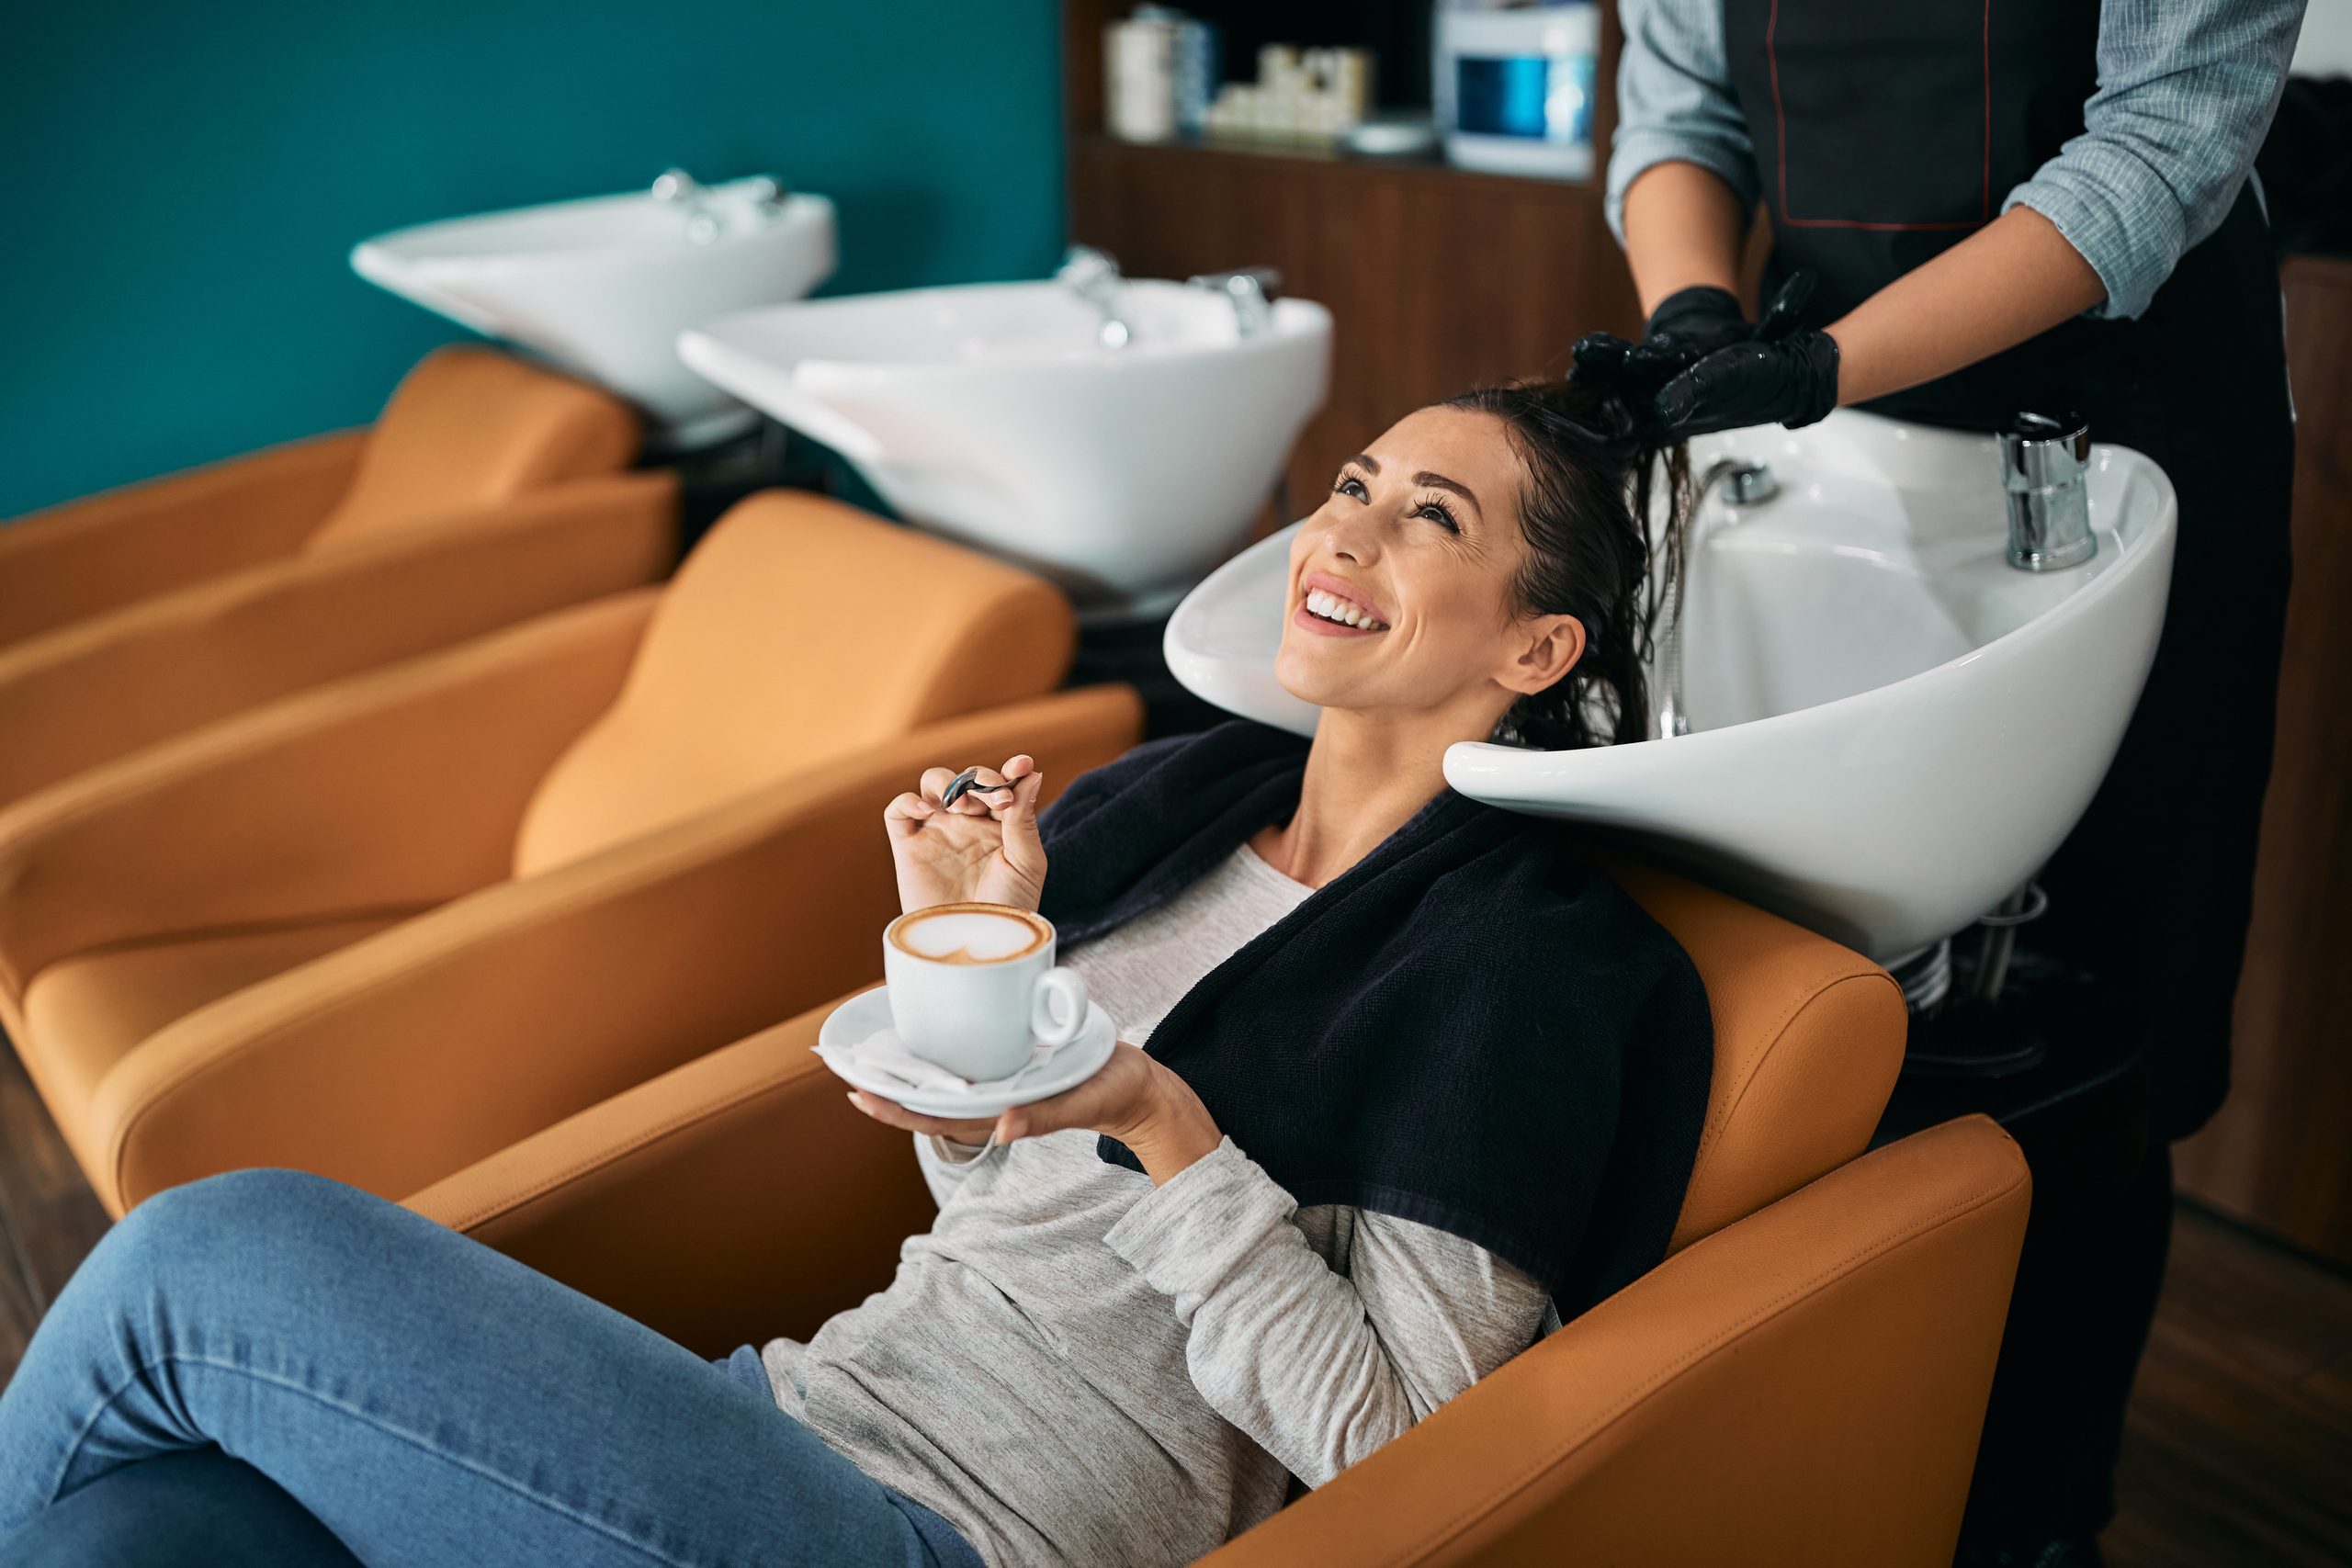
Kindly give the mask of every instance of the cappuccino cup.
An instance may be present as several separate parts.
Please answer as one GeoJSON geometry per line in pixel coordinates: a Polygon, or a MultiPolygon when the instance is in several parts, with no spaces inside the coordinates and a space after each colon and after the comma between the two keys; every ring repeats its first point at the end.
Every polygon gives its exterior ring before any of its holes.
{"type": "Polygon", "coordinates": [[[1010,905],[958,901],[910,911],[892,921],[883,935],[888,1000],[900,1043],[910,1053],[978,1083],[1008,1077],[1031,1060],[1034,1043],[1066,1044],[1081,1033],[1089,1008],[1083,976],[1054,964],[1057,933],[1048,919],[1010,905]]]}

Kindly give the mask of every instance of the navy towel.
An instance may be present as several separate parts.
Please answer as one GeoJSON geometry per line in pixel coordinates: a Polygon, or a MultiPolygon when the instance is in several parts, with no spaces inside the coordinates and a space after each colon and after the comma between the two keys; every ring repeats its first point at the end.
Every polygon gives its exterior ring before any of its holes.
{"type": "MultiPolygon", "coordinates": [[[[1445,789],[1361,863],[1311,896],[1197,984],[1154,1031],[1148,1050],[1190,1083],[1222,1129],[1304,1206],[1334,1202],[1415,1220],[1474,1241],[1548,1287],[1565,1319],[1613,1292],[1662,1260],[1688,1185],[1706,1109],[1713,1063],[1712,1014],[1694,966],[1674,940],[1603,874],[1565,854],[1547,825],[1475,802],[1445,789]]],[[[1286,822],[1297,807],[1309,742],[1267,725],[1237,719],[1199,734],[1152,741],[1078,779],[1039,818],[1050,865],[1041,908],[1067,944],[1109,931],[1172,897],[1263,828],[1286,822]]],[[[1103,1135],[1101,1157],[1141,1170],[1126,1146],[1103,1135]]]]}

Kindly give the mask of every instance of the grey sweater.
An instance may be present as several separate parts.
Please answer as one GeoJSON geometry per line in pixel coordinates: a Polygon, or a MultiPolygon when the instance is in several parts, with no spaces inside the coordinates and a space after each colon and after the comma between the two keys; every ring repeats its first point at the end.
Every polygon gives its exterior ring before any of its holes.
{"type": "MultiPolygon", "coordinates": [[[[1540,1285],[1470,1242],[1397,1217],[1329,1204],[1302,1209],[1229,1139],[1162,1186],[1096,1156],[1095,1134],[1070,1130],[987,1151],[918,1136],[915,1152],[941,1211],[931,1232],[906,1239],[893,1283],[800,1341],[778,1338],[761,1350],[778,1403],[867,1472],[950,1519],[990,1565],[1187,1563],[1281,1508],[1292,1474],[1311,1488],[1331,1479],[1535,1340],[1549,1303],[1540,1285]]],[[[1131,1043],[1139,1043],[1191,985],[1309,894],[1245,847],[1163,906],[1064,954],[1131,1043]]]]}

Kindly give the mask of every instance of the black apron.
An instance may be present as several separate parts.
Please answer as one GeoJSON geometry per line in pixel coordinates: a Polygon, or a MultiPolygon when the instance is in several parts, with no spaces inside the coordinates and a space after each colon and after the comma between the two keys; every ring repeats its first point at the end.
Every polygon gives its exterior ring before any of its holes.
{"type": "MultiPolygon", "coordinates": [[[[2097,799],[2040,877],[2052,908],[2020,940],[2101,976],[2119,998],[2117,1026],[2136,1033],[2153,1066],[2154,1133],[2174,1139],[2204,1123],[2227,1092],[2230,1017],[2247,924],[2259,812],[2268,771],[2288,579],[2292,443],[2277,269],[2256,195],[2249,183],[2219,231],[2188,252],[2139,320],[2076,320],[1944,379],[1864,405],[1892,417],[1987,432],[2020,411],[2081,412],[2094,438],[2143,451],[2165,469],[2179,494],[2179,534],[2165,626],[2147,686],[2097,799]]],[[[2097,0],[1724,0],[1725,48],[1732,85],[1750,132],[1774,234],[1765,291],[1797,268],[1817,275],[1804,324],[1819,328],[1998,217],[2005,196],[2084,130],[2084,105],[2096,86],[2097,0]]]]}

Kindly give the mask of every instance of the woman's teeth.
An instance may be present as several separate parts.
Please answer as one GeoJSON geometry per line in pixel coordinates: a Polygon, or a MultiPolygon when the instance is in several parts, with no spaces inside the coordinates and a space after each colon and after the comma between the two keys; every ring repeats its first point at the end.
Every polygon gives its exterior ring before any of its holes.
{"type": "Polygon", "coordinates": [[[1306,609],[1317,617],[1364,629],[1385,630],[1386,624],[1374,618],[1359,607],[1325,591],[1314,590],[1307,593],[1305,601],[1306,609]]]}

